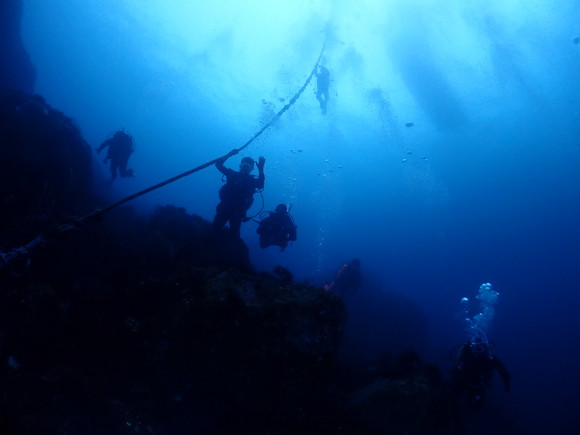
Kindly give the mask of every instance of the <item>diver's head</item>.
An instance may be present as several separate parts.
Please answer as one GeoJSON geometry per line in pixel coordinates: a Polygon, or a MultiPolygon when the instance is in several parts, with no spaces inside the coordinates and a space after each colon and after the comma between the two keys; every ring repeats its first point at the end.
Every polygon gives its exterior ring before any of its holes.
{"type": "Polygon", "coordinates": [[[240,172],[245,174],[249,174],[253,171],[254,167],[254,161],[252,158],[248,157],[244,157],[241,161],[240,166],[240,172]]]}
{"type": "Polygon", "coordinates": [[[275,211],[278,213],[282,214],[287,212],[287,206],[284,204],[280,204],[276,207],[275,211]]]}

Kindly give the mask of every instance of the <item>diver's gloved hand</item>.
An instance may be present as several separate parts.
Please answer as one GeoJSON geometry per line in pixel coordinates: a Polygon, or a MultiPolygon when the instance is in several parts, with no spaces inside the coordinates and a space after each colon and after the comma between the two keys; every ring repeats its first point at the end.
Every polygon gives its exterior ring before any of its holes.
{"type": "Polygon", "coordinates": [[[259,160],[257,164],[258,169],[261,171],[263,170],[265,163],[265,158],[261,156],[260,158],[259,156],[259,160]]]}
{"type": "Polygon", "coordinates": [[[217,159],[217,163],[218,162],[222,164],[231,157],[239,153],[239,149],[233,149],[227,154],[217,159]]]}

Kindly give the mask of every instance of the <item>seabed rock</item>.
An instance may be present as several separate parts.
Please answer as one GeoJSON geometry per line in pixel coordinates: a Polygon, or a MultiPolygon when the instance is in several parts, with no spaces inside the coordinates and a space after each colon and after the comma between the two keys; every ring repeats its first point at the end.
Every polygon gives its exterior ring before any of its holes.
{"type": "MultiPolygon", "coordinates": [[[[396,358],[379,370],[362,367],[345,367],[338,356],[347,312],[341,299],[318,288],[294,282],[291,271],[278,269],[272,274],[255,272],[244,241],[213,233],[210,223],[177,207],[169,205],[157,208],[150,216],[142,216],[129,207],[113,209],[102,223],[96,222],[58,236],[32,250],[18,267],[0,270],[0,427],[5,433],[162,434],[218,433],[284,434],[289,433],[453,433],[453,420],[442,384],[418,358],[396,358]]],[[[4,251],[23,245],[69,218],[92,212],[106,201],[95,196],[91,168],[91,151],[72,121],[38,96],[17,94],[0,99],[0,201],[2,205],[0,248],[4,251]]]]}

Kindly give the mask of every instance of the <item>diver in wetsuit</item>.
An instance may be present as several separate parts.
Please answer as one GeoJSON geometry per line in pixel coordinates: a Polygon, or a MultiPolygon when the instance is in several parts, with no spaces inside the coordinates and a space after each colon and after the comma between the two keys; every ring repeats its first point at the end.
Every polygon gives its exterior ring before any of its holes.
{"type": "Polygon", "coordinates": [[[238,149],[234,149],[224,157],[218,160],[215,165],[218,170],[226,177],[226,182],[219,192],[220,202],[216,208],[216,214],[213,221],[213,228],[217,233],[229,220],[229,229],[232,236],[238,238],[240,237],[240,230],[242,221],[246,218],[246,213],[253,203],[253,194],[264,188],[264,183],[265,179],[264,172],[265,157],[260,157],[257,165],[259,173],[258,177],[251,175],[254,167],[254,160],[249,157],[245,157],[241,160],[239,172],[224,166],[225,161],[230,157],[238,153],[238,149]]]}
{"type": "Polygon", "coordinates": [[[268,216],[261,220],[257,232],[260,236],[260,248],[266,248],[273,245],[279,246],[282,251],[287,247],[289,241],[295,241],[297,238],[297,227],[289,213],[286,204],[279,204],[276,208],[274,212],[269,212],[268,216]]]}
{"type": "Polygon", "coordinates": [[[506,393],[510,390],[510,376],[503,362],[496,356],[492,354],[489,344],[483,340],[478,339],[468,341],[462,345],[459,350],[459,356],[455,366],[452,371],[452,390],[455,397],[465,395],[470,406],[475,409],[480,409],[483,405],[487,389],[491,387],[493,374],[496,370],[502,379],[506,393]]]}
{"type": "Polygon", "coordinates": [[[134,150],[134,141],[132,136],[123,129],[117,131],[112,137],[104,141],[96,150],[99,154],[104,148],[108,148],[108,151],[104,161],[105,163],[109,160],[111,161],[110,166],[111,178],[109,183],[113,183],[117,177],[117,169],[120,176],[124,178],[130,177],[134,177],[134,173],[133,169],[127,169],[128,161],[134,150]]]}
{"type": "Polygon", "coordinates": [[[328,100],[329,98],[330,74],[329,70],[323,66],[319,66],[319,72],[316,73],[317,81],[317,90],[316,97],[320,105],[321,110],[322,114],[326,114],[328,100]]]}

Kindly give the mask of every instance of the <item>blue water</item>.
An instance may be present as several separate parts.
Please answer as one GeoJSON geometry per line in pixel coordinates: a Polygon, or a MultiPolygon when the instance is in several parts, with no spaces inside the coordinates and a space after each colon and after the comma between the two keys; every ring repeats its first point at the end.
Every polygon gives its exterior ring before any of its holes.
{"type": "MultiPolygon", "coordinates": [[[[279,263],[291,269],[297,279],[320,285],[344,262],[360,257],[365,284],[359,299],[348,302],[354,312],[370,313],[368,324],[353,325],[360,345],[352,351],[365,358],[384,348],[395,351],[412,348],[446,372],[452,365],[448,351],[467,338],[460,303],[462,297],[474,298],[481,284],[489,282],[500,293],[487,335],[513,376],[512,391],[505,396],[497,379],[481,418],[514,421],[524,433],[576,433],[580,428],[577,412],[580,405],[580,316],[579,275],[580,243],[580,44],[573,42],[579,34],[580,3],[573,0],[403,1],[346,1],[240,2],[217,0],[213,2],[110,0],[25,0],[22,37],[37,71],[37,91],[53,106],[75,119],[90,145],[96,147],[112,132],[124,126],[134,137],[137,145],[129,166],[135,169],[136,178],[118,180],[110,194],[118,199],[238,148],[288,102],[308,77],[327,38],[322,63],[331,71],[331,89],[327,115],[320,114],[313,82],[293,107],[242,154],[266,157],[264,208],[271,211],[280,202],[291,204],[299,239],[284,252],[259,249],[254,223],[243,224],[242,233],[258,270],[270,270],[279,263]],[[387,315],[399,314],[401,323],[381,318],[381,294],[391,305],[387,315]],[[392,330],[394,324],[406,324],[408,329],[392,330]]],[[[222,183],[220,173],[212,167],[134,201],[133,205],[145,213],[158,204],[176,204],[211,221],[222,183]]],[[[259,213],[262,201],[258,194],[251,213],[259,213]]],[[[107,168],[95,157],[97,170],[107,176],[107,168]]],[[[226,165],[236,168],[240,159],[236,155],[226,165]]]]}

